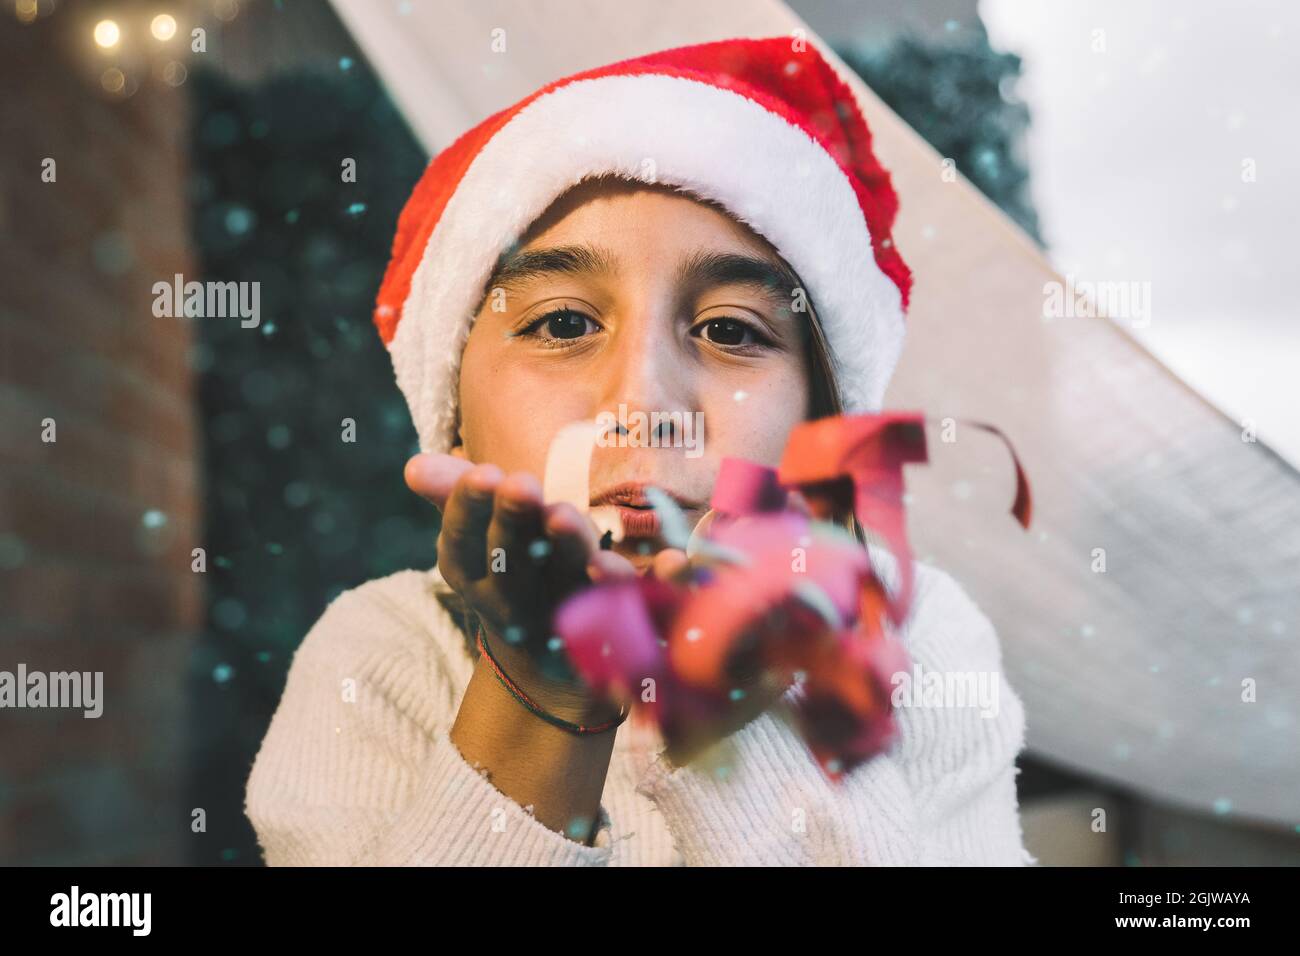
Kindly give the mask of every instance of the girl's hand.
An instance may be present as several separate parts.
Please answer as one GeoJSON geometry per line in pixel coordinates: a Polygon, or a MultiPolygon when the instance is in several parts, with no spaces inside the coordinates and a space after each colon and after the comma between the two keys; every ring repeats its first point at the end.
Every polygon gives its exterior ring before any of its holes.
{"type": "MultiPolygon", "coordinates": [[[[613,716],[611,704],[591,694],[579,678],[559,678],[551,666],[559,653],[548,646],[553,611],[571,592],[593,581],[638,574],[631,562],[613,551],[601,551],[592,522],[569,503],[543,504],[540,482],[526,471],[506,475],[497,465],[472,463],[452,455],[420,454],[408,461],[404,476],[409,487],[439,508],[444,517],[438,543],[438,565],[444,578],[480,620],[493,654],[515,683],[548,712],[575,722],[597,722],[596,715],[613,716]]],[[[683,747],[672,755],[678,763],[749,722],[774,701],[784,689],[743,662],[736,675],[735,689],[742,692],[731,709],[716,725],[694,727],[683,747]]],[[[668,581],[685,571],[691,562],[683,550],[666,548],[658,552],[646,572],[668,581]]]]}
{"type": "Polygon", "coordinates": [[[472,463],[452,455],[420,454],[408,461],[404,476],[409,487],[439,508],[444,519],[438,541],[438,565],[444,578],[482,622],[489,648],[513,681],[541,706],[564,719],[590,720],[593,712],[609,713],[609,704],[592,697],[579,679],[558,672],[554,665],[562,661],[561,652],[550,647],[552,613],[563,598],[592,580],[636,574],[634,566],[623,555],[600,550],[596,531],[590,520],[569,503],[543,504],[540,480],[525,471],[506,475],[497,465],[472,463]]]}

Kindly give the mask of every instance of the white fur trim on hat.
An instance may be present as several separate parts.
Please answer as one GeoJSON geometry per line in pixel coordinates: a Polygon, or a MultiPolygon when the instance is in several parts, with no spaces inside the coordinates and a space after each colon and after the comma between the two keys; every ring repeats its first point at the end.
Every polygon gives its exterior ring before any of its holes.
{"type": "Polygon", "coordinates": [[[877,266],[866,221],[848,177],[819,143],[778,115],[739,93],[680,77],[650,74],[578,80],[541,96],[522,109],[487,142],[469,166],[430,237],[413,279],[390,350],[399,386],[408,400],[423,451],[447,452],[454,443],[459,365],[476,307],[498,259],[558,197],[585,178],[605,174],[683,187],[723,205],[734,217],[768,240],[799,274],[815,307],[831,351],[845,412],[878,411],[904,341],[904,321],[900,290],[877,266]]]}

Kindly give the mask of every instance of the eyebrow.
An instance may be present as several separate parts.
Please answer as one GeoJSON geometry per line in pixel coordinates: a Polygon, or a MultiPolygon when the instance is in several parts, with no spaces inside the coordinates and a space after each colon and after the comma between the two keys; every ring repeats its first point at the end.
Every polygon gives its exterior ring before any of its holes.
{"type": "Polygon", "coordinates": [[[798,283],[793,274],[775,263],[759,257],[735,253],[722,253],[699,249],[690,255],[679,265],[676,277],[678,282],[699,287],[722,285],[740,285],[755,288],[778,305],[789,305],[791,293],[798,283]]]}
{"type": "Polygon", "coordinates": [[[608,250],[597,246],[584,244],[555,247],[534,250],[509,252],[502,256],[488,283],[488,289],[496,287],[516,287],[528,280],[554,275],[613,275],[617,273],[615,258],[608,250]]]}
{"type": "MultiPolygon", "coordinates": [[[[698,288],[725,285],[748,286],[760,292],[778,306],[789,305],[791,295],[798,282],[793,273],[770,260],[750,255],[701,249],[687,256],[677,267],[675,281],[698,288]]],[[[615,276],[618,272],[616,257],[607,249],[590,243],[521,251],[517,250],[503,254],[485,288],[485,297],[496,287],[517,288],[526,281],[556,275],[615,276]]]]}

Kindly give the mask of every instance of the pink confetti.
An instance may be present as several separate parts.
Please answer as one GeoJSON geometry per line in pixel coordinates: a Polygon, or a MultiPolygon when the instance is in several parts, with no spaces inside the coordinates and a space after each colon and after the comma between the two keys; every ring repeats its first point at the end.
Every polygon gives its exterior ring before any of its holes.
{"type": "MultiPolygon", "coordinates": [[[[791,697],[798,726],[814,757],[833,781],[889,747],[897,731],[891,703],[892,676],[911,667],[905,649],[888,631],[906,620],[912,595],[913,561],[903,510],[903,464],[927,462],[923,417],[912,412],[829,417],[795,427],[778,469],[734,458],[723,461],[707,514],[690,537],[691,566],[679,580],[663,581],[650,576],[597,583],[568,598],[556,612],[555,627],[577,672],[598,692],[638,704],[639,717],[656,723],[675,762],[727,732],[738,716],[749,718],[776,698],[771,690],[799,686],[791,697]],[[867,548],[834,521],[850,513],[885,541],[901,568],[898,593],[890,594],[874,572],[867,548]]],[[[1015,515],[1027,527],[1030,509],[1028,485],[1013,449],[1017,480],[1015,515]]],[[[995,428],[973,423],[1004,438],[995,428]]]]}

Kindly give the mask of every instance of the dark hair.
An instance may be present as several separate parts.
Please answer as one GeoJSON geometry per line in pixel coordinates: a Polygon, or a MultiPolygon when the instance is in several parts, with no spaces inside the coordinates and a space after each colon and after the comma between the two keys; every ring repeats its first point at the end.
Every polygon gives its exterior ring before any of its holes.
{"type": "MultiPolygon", "coordinates": [[[[810,410],[808,421],[842,414],[843,406],[830,348],[811,296],[791,266],[777,254],[791,289],[804,289],[807,306],[807,323],[805,329],[805,357],[809,366],[810,410]]],[[[850,508],[847,512],[835,515],[833,520],[842,525],[861,543],[866,544],[866,534],[850,508]]]]}

